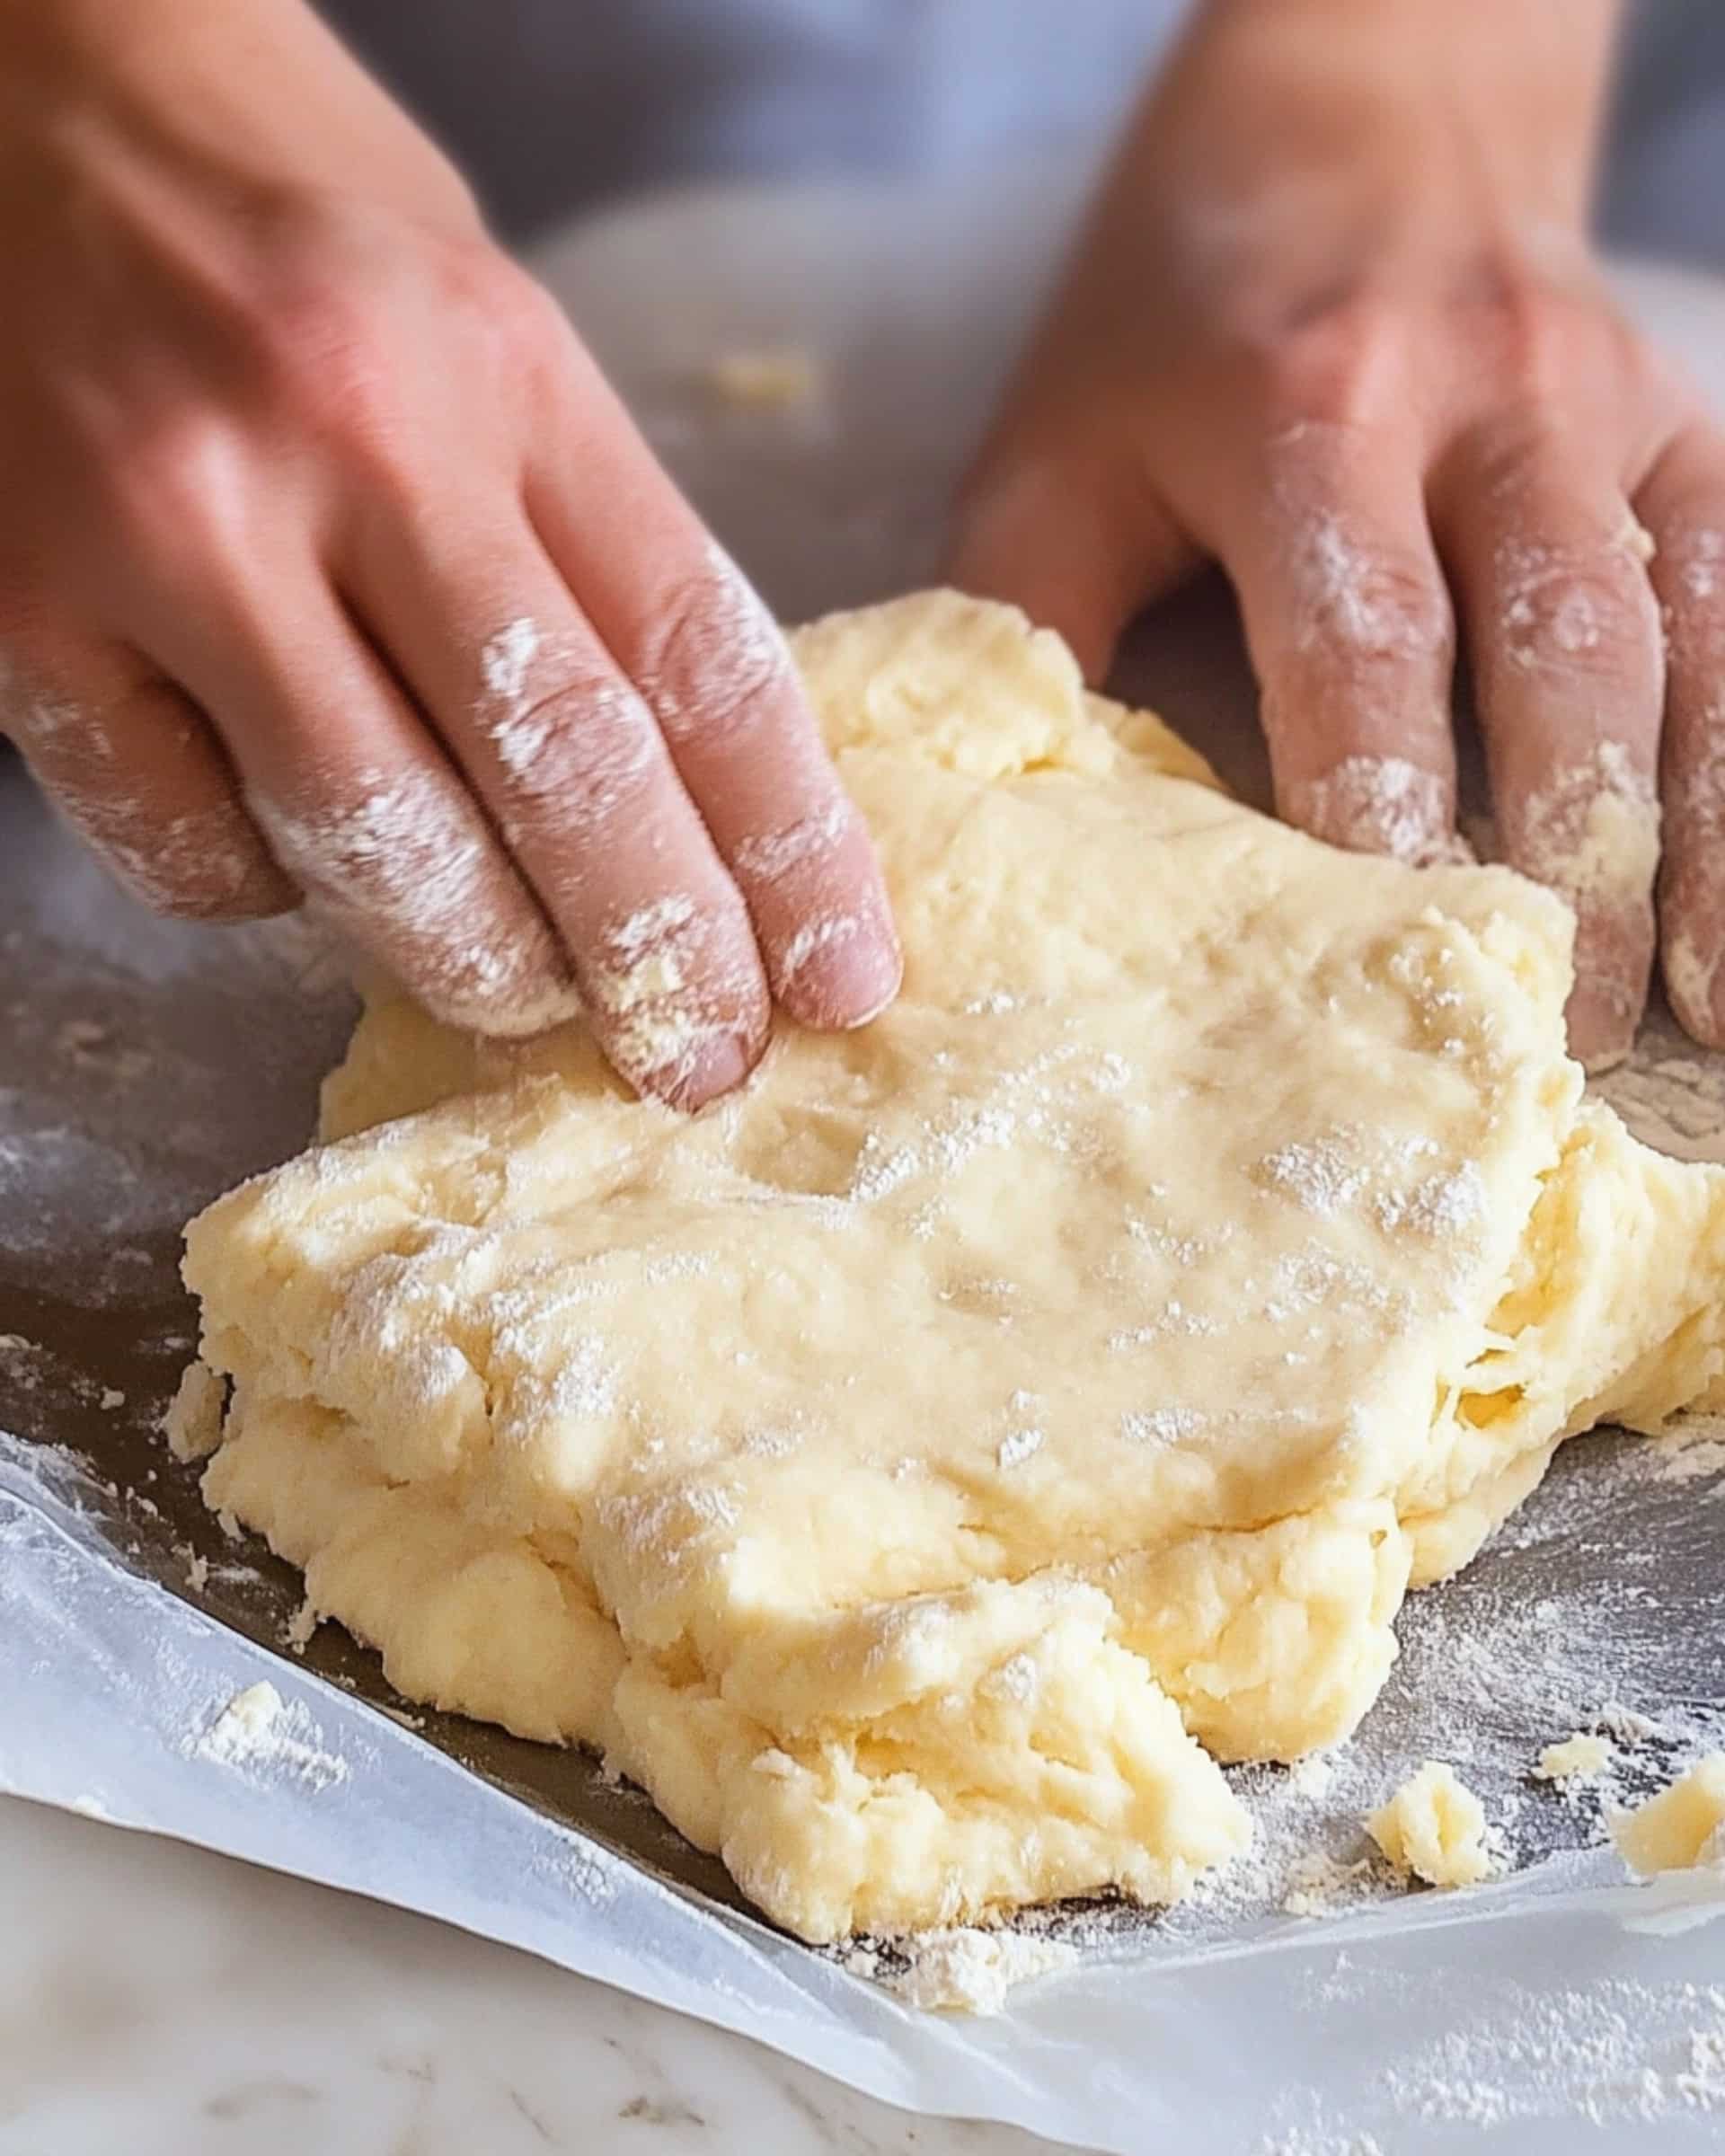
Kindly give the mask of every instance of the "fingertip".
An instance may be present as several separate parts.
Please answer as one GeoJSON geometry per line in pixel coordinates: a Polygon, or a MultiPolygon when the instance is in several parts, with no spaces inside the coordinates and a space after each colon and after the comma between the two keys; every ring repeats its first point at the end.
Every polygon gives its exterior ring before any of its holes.
{"type": "Polygon", "coordinates": [[[1466,859],[1454,828],[1454,795],[1451,779],[1401,755],[1351,754],[1317,774],[1290,779],[1278,788],[1283,817],[1324,843],[1346,851],[1385,856],[1420,867],[1466,859]]]}
{"type": "Polygon", "coordinates": [[[1725,954],[1717,939],[1708,943],[1687,923],[1667,928],[1660,967],[1671,1010],[1685,1031],[1700,1045],[1712,1049],[1725,1046],[1725,954]]]}
{"type": "Polygon", "coordinates": [[[1637,1015],[1625,1013],[1618,1003],[1592,986],[1578,985],[1570,996],[1566,1013],[1570,1054],[1591,1077],[1619,1065],[1630,1054],[1635,1037],[1637,1015]]]}
{"type": "Polygon", "coordinates": [[[721,1032],[683,1055],[644,1073],[636,1083],[636,1090],[683,1112],[693,1113],[736,1089],[749,1074],[759,1059],[761,1046],[733,1034],[721,1032]]]}
{"type": "Polygon", "coordinates": [[[766,954],[776,1000],[790,1016],[816,1030],[853,1030],[874,1020],[896,998],[903,979],[903,956],[884,901],[871,895],[852,908],[840,907],[809,916],[776,949],[766,954]]]}
{"type": "Polygon", "coordinates": [[[1651,905],[1606,911],[1582,910],[1579,916],[1575,958],[1576,979],[1566,1011],[1570,1052],[1591,1075],[1621,1063],[1631,1051],[1645,1006],[1651,974],[1655,940],[1651,905]]]}

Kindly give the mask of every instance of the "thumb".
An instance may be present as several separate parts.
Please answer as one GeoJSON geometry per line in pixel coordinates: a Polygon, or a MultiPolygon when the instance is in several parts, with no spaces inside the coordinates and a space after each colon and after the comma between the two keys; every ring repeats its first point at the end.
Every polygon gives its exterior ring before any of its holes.
{"type": "Polygon", "coordinates": [[[1128,450],[1049,449],[1008,436],[986,447],[960,490],[946,559],[946,579],[961,590],[1016,605],[1036,623],[1057,631],[1073,650],[1087,680],[1094,685],[1106,676],[1123,630],[1137,613],[1190,574],[1201,557],[1149,489],[1128,450]]]}

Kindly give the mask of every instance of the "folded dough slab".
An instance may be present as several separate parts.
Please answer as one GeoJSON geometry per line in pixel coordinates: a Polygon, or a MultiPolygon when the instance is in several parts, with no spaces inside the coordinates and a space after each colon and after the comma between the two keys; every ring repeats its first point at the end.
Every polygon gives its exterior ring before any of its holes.
{"type": "Polygon", "coordinates": [[[1066,649],[1008,610],[932,593],[813,624],[792,641],[846,783],[880,842],[907,956],[903,997],[866,1030],[826,1038],[784,1029],[744,1091],[692,1120],[624,1095],[577,1024],[523,1046],[458,1037],[398,1000],[374,1003],[325,1095],[329,1143],[224,1197],[190,1225],[186,1276],[204,1303],[203,1356],[234,1384],[205,1490],[305,1570],[312,1603],[375,1645],[405,1694],[606,1754],[774,1919],[809,1940],[901,1931],[1110,1886],[1161,1903],[1245,1845],[1251,1827],[1216,1762],[1294,1757],[1349,1733],[1384,1683],[1403,1593],[1465,1562],[1570,1435],[1607,1418],[1653,1430],[1725,1368],[1725,1172],[1655,1156],[1591,1101],[1562,1046],[1571,923],[1559,902],[1502,870],[1409,868],[1332,852],[1228,800],[1159,722],[1086,694],[1066,649]]]}

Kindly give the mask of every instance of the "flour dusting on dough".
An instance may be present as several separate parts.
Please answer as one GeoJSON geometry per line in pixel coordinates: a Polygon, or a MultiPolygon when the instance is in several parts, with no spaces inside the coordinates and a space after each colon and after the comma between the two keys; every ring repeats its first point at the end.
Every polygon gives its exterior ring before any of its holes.
{"type": "MultiPolygon", "coordinates": [[[[624,1098],[582,1025],[503,1053],[379,1000],[328,1096],[349,1137],[244,1185],[191,1225],[186,1274],[203,1303],[203,1359],[236,1384],[204,1494],[313,1574],[318,1608],[382,1646],[402,1688],[538,1738],[597,1746],[777,1921],[812,1941],[984,1927],[1005,1912],[1112,1888],[1138,1904],[1176,1904],[1250,1857],[1248,1797],[1286,1761],[1341,1745],[1393,1675],[1403,1596],[1461,1568],[1539,1480],[1560,1442],[1603,1419],[1656,1434],[1725,1365],[1725,1173],[1638,1146],[1564,1052],[1570,920],[1552,897],[1511,874],[1341,854],[1225,800],[1153,722],[1087,695],[1069,653],[1007,609],[933,593],[796,633],[807,694],[881,855],[906,951],[905,994],[862,1033],[783,1028],[748,1085],[694,1118],[624,1098]]],[[[654,1022],[694,965],[677,905],[619,923],[611,956],[620,1015],[654,1022]]],[[[1535,1726],[1607,1726],[1544,1621],[1521,1659],[1579,1695],[1535,1726]]],[[[1488,1701],[1499,1676],[1438,1613],[1419,1631],[1446,1647],[1441,1680],[1488,1701]]],[[[1433,1876],[1474,1862],[1464,1804],[1433,1802],[1433,1876]]]]}

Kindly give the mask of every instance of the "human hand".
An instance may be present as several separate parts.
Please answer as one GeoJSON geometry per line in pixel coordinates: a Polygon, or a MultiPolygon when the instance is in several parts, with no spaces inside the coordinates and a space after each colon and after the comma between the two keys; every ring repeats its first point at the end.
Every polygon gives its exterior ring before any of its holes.
{"type": "Polygon", "coordinates": [[[70,820],[133,888],[164,911],[223,921],[282,910],[303,894],[442,1018],[491,1033],[531,1032],[583,1003],[615,1066],[636,1086],[691,1108],[740,1080],[765,1044],[770,998],[817,1028],[860,1024],[897,990],[898,954],[869,838],[836,782],[771,618],[659,468],[554,304],[490,243],[463,183],[296,1],[0,1],[0,274],[12,330],[0,345],[0,646],[10,679],[0,716],[70,820]]]}
{"type": "Polygon", "coordinates": [[[1065,284],[961,495],[952,576],[1061,630],[1097,676],[1131,614],[1212,558],[1234,580],[1257,676],[1280,813],[1333,844],[1427,862],[1455,853],[1451,693],[1458,614],[1506,858],[1570,899],[1579,918],[1571,1044],[1596,1068],[1626,1053],[1643,1004],[1659,929],[1673,1006],[1698,1040],[1725,1041],[1725,441],[1674,371],[1619,316],[1586,241],[1591,159],[1615,9],[1597,0],[1555,11],[1529,0],[1211,0],[1133,129],[1065,284]]]}

